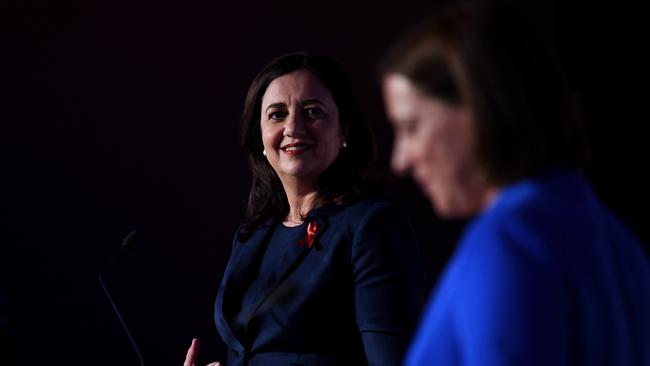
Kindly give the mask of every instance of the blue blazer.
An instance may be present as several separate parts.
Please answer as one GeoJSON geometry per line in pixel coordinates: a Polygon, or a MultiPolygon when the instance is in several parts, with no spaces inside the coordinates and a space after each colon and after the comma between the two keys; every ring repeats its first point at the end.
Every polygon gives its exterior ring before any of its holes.
{"type": "Polygon", "coordinates": [[[278,220],[269,219],[250,235],[246,241],[242,240],[239,233],[234,238],[231,257],[225,271],[216,301],[215,318],[218,331],[229,349],[228,365],[339,365],[346,364],[395,365],[401,362],[419,315],[423,298],[422,279],[423,271],[416,253],[415,240],[410,226],[402,213],[381,199],[367,199],[348,206],[331,206],[314,210],[307,216],[306,221],[316,221],[317,231],[313,246],[299,245],[307,233],[299,232],[287,244],[280,261],[272,272],[260,275],[265,276],[253,310],[242,318],[234,319],[240,311],[241,298],[255,276],[260,258],[278,220]]]}
{"type": "Polygon", "coordinates": [[[409,353],[406,364],[410,366],[423,365],[624,365],[650,366],[650,264],[639,242],[596,197],[586,179],[577,172],[555,170],[537,178],[520,181],[503,189],[495,203],[469,225],[432,298],[409,353]]]}

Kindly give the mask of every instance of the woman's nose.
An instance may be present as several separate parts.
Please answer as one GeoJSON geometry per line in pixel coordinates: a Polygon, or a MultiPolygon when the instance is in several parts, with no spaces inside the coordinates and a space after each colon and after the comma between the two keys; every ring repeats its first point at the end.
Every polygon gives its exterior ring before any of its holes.
{"type": "Polygon", "coordinates": [[[397,175],[403,175],[409,171],[410,165],[407,148],[404,142],[400,139],[396,139],[394,144],[390,162],[392,171],[397,175]]]}
{"type": "Polygon", "coordinates": [[[291,113],[287,118],[284,128],[284,135],[290,137],[301,136],[305,134],[305,120],[303,116],[298,112],[300,111],[296,111],[291,113]]]}

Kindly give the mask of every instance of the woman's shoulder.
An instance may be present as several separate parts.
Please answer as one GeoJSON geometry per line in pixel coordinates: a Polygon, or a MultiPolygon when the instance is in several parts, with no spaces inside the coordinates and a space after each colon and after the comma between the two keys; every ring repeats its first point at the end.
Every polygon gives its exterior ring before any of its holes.
{"type": "Polygon", "coordinates": [[[562,236],[579,228],[590,227],[598,217],[602,208],[585,178],[580,173],[562,170],[553,170],[546,174],[536,177],[519,181],[504,187],[493,204],[474,220],[471,228],[484,234],[488,233],[501,234],[508,233],[529,234],[536,236],[544,234],[548,235],[556,233],[562,236]]]}
{"type": "Polygon", "coordinates": [[[598,210],[600,205],[587,179],[580,172],[561,169],[557,168],[546,172],[538,176],[518,181],[502,188],[500,195],[493,207],[487,211],[492,217],[533,217],[537,220],[552,218],[558,215],[575,216],[581,212],[598,210]]]}
{"type": "Polygon", "coordinates": [[[579,253],[581,248],[586,250],[593,245],[593,239],[597,233],[603,230],[600,210],[587,184],[579,174],[560,171],[531,179],[523,180],[505,188],[492,206],[470,223],[461,240],[460,247],[467,253],[471,253],[484,262],[490,258],[494,258],[495,262],[511,260],[519,262],[524,259],[549,268],[563,265],[567,258],[574,257],[568,253],[579,253]]]}
{"type": "Polygon", "coordinates": [[[375,228],[382,225],[388,227],[393,225],[408,226],[408,220],[399,205],[381,196],[368,196],[349,203],[331,208],[330,214],[326,215],[329,222],[340,227],[346,227],[355,232],[371,226],[375,228]]]}
{"type": "Polygon", "coordinates": [[[394,202],[390,201],[382,196],[374,195],[360,198],[354,201],[338,206],[338,210],[337,214],[342,217],[346,217],[349,219],[357,218],[359,220],[377,215],[392,213],[394,214],[400,211],[399,206],[394,202]]]}

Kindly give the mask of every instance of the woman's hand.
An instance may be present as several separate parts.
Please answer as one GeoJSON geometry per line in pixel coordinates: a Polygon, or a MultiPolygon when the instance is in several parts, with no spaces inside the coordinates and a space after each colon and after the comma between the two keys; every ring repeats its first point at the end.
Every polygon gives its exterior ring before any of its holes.
{"type": "MultiPolygon", "coordinates": [[[[195,337],[192,341],[190,348],[188,350],[183,366],[196,366],[196,360],[200,346],[200,341],[196,338],[195,337]]],[[[222,365],[218,362],[213,362],[205,366],[220,366],[222,365]]]]}

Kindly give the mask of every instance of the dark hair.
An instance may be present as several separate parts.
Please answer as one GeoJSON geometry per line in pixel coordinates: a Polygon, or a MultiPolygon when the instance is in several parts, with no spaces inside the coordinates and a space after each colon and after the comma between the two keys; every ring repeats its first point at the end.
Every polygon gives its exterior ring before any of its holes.
{"type": "Polygon", "coordinates": [[[535,175],[552,166],[578,167],[585,162],[587,149],[581,122],[578,117],[576,100],[570,91],[551,37],[537,21],[512,2],[465,1],[450,4],[412,30],[390,49],[379,66],[380,76],[396,73],[407,77],[417,88],[431,96],[453,103],[467,105],[473,113],[476,143],[475,154],[483,174],[489,183],[500,185],[535,175]]]}
{"type": "Polygon", "coordinates": [[[260,123],[262,98],[269,84],[279,77],[300,70],[307,70],[314,74],[330,91],[339,111],[339,119],[342,130],[346,132],[347,147],[340,150],[338,157],[326,170],[320,178],[315,206],[320,207],[330,203],[343,204],[360,197],[369,187],[370,177],[369,170],[375,156],[375,142],[364,117],[347,75],[337,63],[324,56],[302,52],[297,52],[284,55],[271,61],[254,79],[248,91],[241,120],[242,126],[241,144],[247,153],[252,173],[252,184],[241,232],[245,237],[263,221],[268,218],[277,215],[282,218],[288,214],[289,207],[286,195],[278,176],[262,153],[263,149],[260,123]]]}

